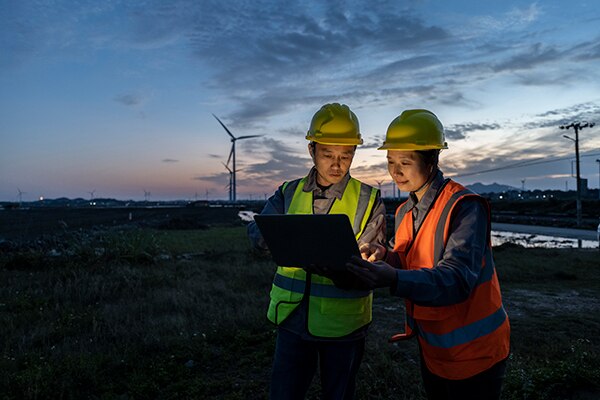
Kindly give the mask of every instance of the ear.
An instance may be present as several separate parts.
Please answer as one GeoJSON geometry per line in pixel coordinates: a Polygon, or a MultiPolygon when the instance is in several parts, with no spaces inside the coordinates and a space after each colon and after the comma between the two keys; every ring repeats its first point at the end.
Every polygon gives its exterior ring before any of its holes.
{"type": "Polygon", "coordinates": [[[313,161],[314,163],[315,161],[314,147],[311,141],[308,145],[308,147],[309,153],[313,161]]]}

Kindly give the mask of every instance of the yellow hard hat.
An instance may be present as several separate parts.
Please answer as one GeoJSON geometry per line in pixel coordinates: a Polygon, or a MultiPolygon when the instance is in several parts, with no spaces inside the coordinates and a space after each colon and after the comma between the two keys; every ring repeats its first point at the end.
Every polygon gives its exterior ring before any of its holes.
{"type": "Polygon", "coordinates": [[[359,124],[358,119],[355,114],[351,111],[347,105],[336,103],[332,103],[323,105],[320,110],[315,113],[313,117],[305,139],[322,144],[335,145],[358,145],[363,143],[359,130],[359,124]]]}
{"type": "Polygon", "coordinates": [[[407,151],[416,150],[447,149],[448,147],[444,139],[444,132],[443,127],[437,116],[428,110],[419,109],[405,111],[391,122],[386,133],[386,138],[383,145],[377,149],[382,150],[403,150],[407,151]]]}

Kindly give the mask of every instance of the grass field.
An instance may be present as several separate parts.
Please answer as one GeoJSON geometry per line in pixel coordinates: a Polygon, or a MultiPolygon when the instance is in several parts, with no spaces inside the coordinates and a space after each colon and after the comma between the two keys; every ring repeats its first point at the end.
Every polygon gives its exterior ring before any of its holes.
{"type": "MultiPolygon", "coordinates": [[[[200,230],[112,229],[70,233],[25,247],[0,249],[0,399],[266,399],[276,330],[265,318],[274,266],[269,257],[250,249],[243,226],[223,226],[200,230]]],[[[598,251],[530,249],[507,245],[494,250],[506,308],[512,321],[512,349],[503,399],[600,399],[600,269],[598,251]]],[[[367,351],[359,373],[357,399],[422,399],[416,343],[412,341],[389,345],[386,339],[402,327],[403,303],[383,290],[375,292],[374,321],[367,342],[367,351]]],[[[318,382],[316,378],[309,398],[318,399],[318,382]]]]}

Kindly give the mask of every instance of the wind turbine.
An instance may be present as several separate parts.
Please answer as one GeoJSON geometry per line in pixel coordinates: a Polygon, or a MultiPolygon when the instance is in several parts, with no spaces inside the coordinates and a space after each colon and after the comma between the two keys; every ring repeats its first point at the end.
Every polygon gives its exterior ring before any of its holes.
{"type": "Polygon", "coordinates": [[[144,194],[145,202],[148,202],[148,198],[151,196],[151,192],[150,191],[146,191],[144,188],[144,194]]]}
{"type": "MultiPolygon", "coordinates": [[[[223,166],[228,170],[230,176],[229,183],[226,187],[230,188],[229,189],[229,201],[232,201],[233,189],[233,181],[234,173],[232,169],[226,164],[222,162],[223,166]]],[[[239,171],[243,170],[241,169],[237,169],[236,172],[239,171]]]]}
{"type": "Polygon", "coordinates": [[[96,192],[95,188],[94,190],[88,192],[90,195],[90,201],[93,201],[94,197],[94,193],[96,192]]]}
{"type": "Polygon", "coordinates": [[[21,192],[20,188],[17,188],[19,201],[19,207],[21,207],[22,203],[22,195],[27,193],[22,191],[21,192]]]}
{"type": "Polygon", "coordinates": [[[235,137],[223,123],[215,114],[212,114],[225,130],[229,136],[232,144],[230,153],[227,161],[227,165],[229,165],[230,160],[233,159],[231,174],[232,174],[232,201],[235,202],[236,200],[236,160],[235,145],[237,140],[247,139],[251,138],[260,137],[264,135],[247,135],[243,136],[235,137]]]}

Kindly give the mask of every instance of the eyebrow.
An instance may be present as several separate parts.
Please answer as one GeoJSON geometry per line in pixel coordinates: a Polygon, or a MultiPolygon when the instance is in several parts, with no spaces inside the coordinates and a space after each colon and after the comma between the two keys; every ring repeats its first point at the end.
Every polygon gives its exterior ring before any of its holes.
{"type": "MultiPolygon", "coordinates": [[[[354,151],[350,150],[346,150],[341,153],[343,154],[354,154],[354,151]]],[[[333,151],[328,149],[324,149],[323,152],[328,153],[333,153],[333,151]]]]}

